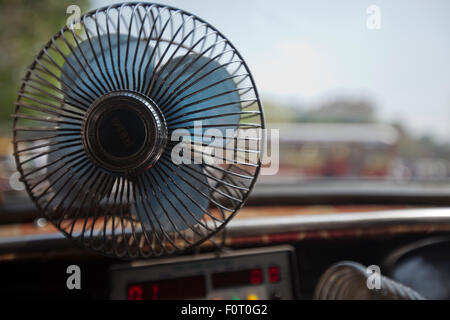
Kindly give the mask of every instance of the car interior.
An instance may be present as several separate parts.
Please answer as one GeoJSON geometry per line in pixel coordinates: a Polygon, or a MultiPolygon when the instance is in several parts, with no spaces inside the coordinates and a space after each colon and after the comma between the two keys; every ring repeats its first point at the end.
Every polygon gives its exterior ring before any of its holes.
{"type": "Polygon", "coordinates": [[[450,39],[449,1],[377,1],[376,5],[363,1],[203,1],[117,2],[104,0],[60,1],[22,1],[0,1],[0,297],[21,299],[148,300],[450,300],[450,39]]]}

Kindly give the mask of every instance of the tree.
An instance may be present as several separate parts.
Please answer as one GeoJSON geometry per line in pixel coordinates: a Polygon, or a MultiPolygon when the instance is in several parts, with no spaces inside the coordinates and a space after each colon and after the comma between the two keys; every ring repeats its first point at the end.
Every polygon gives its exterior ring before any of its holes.
{"type": "Polygon", "coordinates": [[[88,8],[88,0],[75,1],[73,0],[42,0],[38,1],[32,0],[0,0],[0,130],[5,131],[10,129],[11,119],[10,115],[13,113],[14,103],[21,80],[24,76],[27,68],[32,62],[34,57],[42,47],[66,22],[68,16],[66,10],[68,6],[75,3],[80,6],[82,12],[88,8]]]}
{"type": "Polygon", "coordinates": [[[323,105],[314,110],[307,112],[303,121],[310,122],[331,122],[354,123],[372,123],[376,121],[374,106],[370,102],[362,101],[347,100],[338,100],[323,105]]]}

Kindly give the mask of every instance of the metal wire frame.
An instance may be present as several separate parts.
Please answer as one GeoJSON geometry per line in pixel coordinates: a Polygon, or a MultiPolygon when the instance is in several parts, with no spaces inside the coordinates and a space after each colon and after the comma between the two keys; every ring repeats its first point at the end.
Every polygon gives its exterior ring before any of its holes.
{"type": "MultiPolygon", "coordinates": [[[[257,137],[241,137],[240,132],[246,129],[264,129],[264,115],[253,77],[241,55],[223,34],[203,20],[189,13],[172,7],[148,3],[133,2],[113,5],[89,12],[81,18],[81,31],[65,26],[50,39],[28,69],[19,91],[13,118],[14,153],[18,170],[29,194],[41,213],[68,237],[77,240],[83,245],[106,255],[124,258],[141,258],[179,253],[192,248],[216,235],[244,204],[256,181],[261,165],[263,135],[260,130],[257,137]],[[144,94],[156,102],[164,115],[170,135],[176,129],[191,129],[193,121],[224,118],[222,122],[203,126],[207,128],[238,128],[224,149],[234,151],[232,159],[225,157],[227,164],[203,163],[198,166],[176,165],[171,161],[171,149],[175,143],[169,143],[161,158],[154,167],[136,177],[116,176],[90,162],[82,143],[82,125],[87,111],[96,99],[111,91],[129,90],[144,94]],[[218,86],[225,81],[232,81],[237,88],[200,98],[201,93],[218,86]],[[228,77],[209,83],[193,92],[188,91],[221,70],[227,70],[228,77]],[[225,103],[208,105],[188,112],[182,112],[193,105],[206,104],[220,97],[229,97],[238,94],[239,100],[230,99],[225,103]],[[239,112],[226,111],[229,105],[239,105],[239,112]],[[195,204],[195,211],[182,203],[187,199],[195,204]],[[227,123],[231,116],[239,116],[239,123],[227,123]],[[206,117],[205,112],[213,110],[226,110],[206,117]],[[197,196],[183,190],[183,186],[196,190],[197,196]],[[163,209],[164,217],[158,216],[155,205],[163,209]],[[119,42],[125,39],[126,44],[125,54],[119,42]],[[208,59],[206,63],[198,64],[203,57],[208,59]],[[196,58],[182,66],[192,55],[196,58]],[[180,229],[180,222],[189,228],[180,229]],[[100,45],[100,53],[96,50],[95,45],[100,45]],[[189,70],[195,65],[195,72],[189,70]]],[[[195,140],[193,154],[203,152],[204,142],[195,140]]],[[[203,139],[212,137],[204,134],[203,139]]]]}
{"type": "Polygon", "coordinates": [[[353,262],[340,262],[331,267],[323,274],[318,283],[314,295],[314,299],[319,300],[409,300],[424,300],[424,297],[412,289],[394,281],[385,276],[381,276],[381,288],[374,290],[369,290],[367,286],[367,280],[369,276],[366,272],[366,268],[360,264],[353,262]]]}

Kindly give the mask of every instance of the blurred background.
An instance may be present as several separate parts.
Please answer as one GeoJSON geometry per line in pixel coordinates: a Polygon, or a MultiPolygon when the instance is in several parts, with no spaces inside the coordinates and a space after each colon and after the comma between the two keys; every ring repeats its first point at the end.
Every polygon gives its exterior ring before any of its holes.
{"type": "MultiPolygon", "coordinates": [[[[252,71],[263,100],[268,127],[280,129],[280,170],[276,176],[263,176],[260,183],[295,183],[306,181],[335,181],[362,184],[368,181],[388,182],[398,188],[414,185],[422,189],[448,187],[450,179],[450,40],[447,33],[450,29],[450,2],[446,0],[384,0],[300,1],[294,0],[262,1],[161,0],[160,3],[175,6],[195,14],[217,27],[238,48],[252,71]],[[372,5],[376,6],[376,12],[367,9],[372,5]]],[[[117,2],[104,0],[39,0],[0,0],[0,191],[4,202],[24,193],[11,154],[11,116],[17,91],[28,66],[44,44],[67,20],[66,8],[72,4],[80,5],[82,14],[94,8],[117,2]]]]}

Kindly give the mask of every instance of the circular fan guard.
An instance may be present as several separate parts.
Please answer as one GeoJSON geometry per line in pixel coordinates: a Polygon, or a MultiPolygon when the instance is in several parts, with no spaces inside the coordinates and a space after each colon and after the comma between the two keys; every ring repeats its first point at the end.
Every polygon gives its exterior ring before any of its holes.
{"type": "Polygon", "coordinates": [[[195,246],[208,239],[222,229],[244,203],[253,187],[260,169],[264,119],[261,104],[252,76],[240,54],[220,32],[196,16],[175,8],[155,4],[127,3],[102,8],[88,13],[81,18],[81,29],[63,28],[51,38],[28,69],[19,92],[14,115],[14,151],[19,172],[29,194],[41,213],[69,238],[76,239],[85,246],[108,255],[129,258],[158,256],[176,253],[195,246]],[[176,146],[189,147],[190,152],[182,152],[182,158],[193,163],[173,162],[173,156],[176,146]],[[175,131],[184,133],[173,139],[175,131]],[[215,157],[207,157],[214,151],[215,157]]]}

